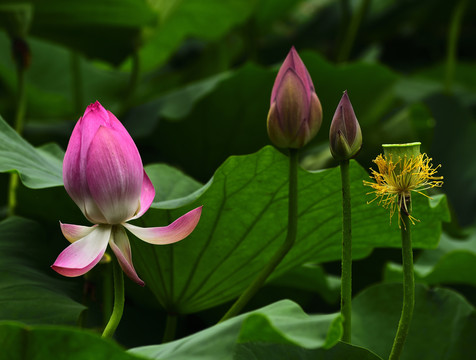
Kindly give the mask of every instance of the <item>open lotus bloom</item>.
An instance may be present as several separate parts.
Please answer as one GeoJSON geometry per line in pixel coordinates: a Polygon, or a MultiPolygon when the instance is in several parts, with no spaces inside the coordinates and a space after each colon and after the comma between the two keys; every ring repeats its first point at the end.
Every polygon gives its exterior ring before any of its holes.
{"type": "Polygon", "coordinates": [[[96,265],[102,258],[109,244],[123,270],[130,279],[143,286],[144,282],[138,277],[132,262],[130,243],[125,228],[142,240],[151,244],[160,245],[169,244],[182,240],[190,234],[199,222],[202,207],[199,207],[187,213],[168,226],[163,227],[141,228],[126,222],[138,218],[148,210],[155,196],[155,190],[144,170],[138,149],[127,131],[116,117],[97,102],[88,106],[84,114],[77,123],[70,138],[63,164],[63,177],[65,189],[89,221],[95,224],[91,227],[69,224],[60,224],[64,235],[71,244],[58,257],[52,267],[58,273],[71,277],[83,275],[96,265]]]}

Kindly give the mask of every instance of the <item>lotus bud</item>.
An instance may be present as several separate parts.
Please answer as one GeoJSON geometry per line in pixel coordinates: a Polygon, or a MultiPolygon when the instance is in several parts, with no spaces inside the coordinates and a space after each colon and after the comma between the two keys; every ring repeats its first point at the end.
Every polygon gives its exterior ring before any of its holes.
{"type": "Polygon", "coordinates": [[[330,148],[332,155],[335,159],[340,161],[344,160],[348,160],[356,156],[360,150],[362,145],[362,134],[361,129],[346,91],[345,91],[338,105],[331,124],[330,131],[330,148]]]}
{"type": "Polygon", "coordinates": [[[268,134],[271,140],[277,147],[298,149],[304,146],[316,135],[320,128],[322,121],[322,108],[319,100],[317,96],[310,76],[305,66],[294,47],[292,47],[280,69],[276,78],[272,91],[269,111],[267,121],[268,134]]]}

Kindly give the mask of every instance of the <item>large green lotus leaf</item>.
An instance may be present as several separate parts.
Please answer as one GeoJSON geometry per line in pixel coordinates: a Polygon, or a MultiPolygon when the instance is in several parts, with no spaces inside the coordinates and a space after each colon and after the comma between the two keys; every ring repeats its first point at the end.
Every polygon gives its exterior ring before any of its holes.
{"type": "Polygon", "coordinates": [[[117,344],[110,340],[104,339],[92,332],[71,328],[55,326],[36,326],[32,327],[10,322],[0,322],[0,347],[2,351],[0,358],[11,360],[48,360],[52,359],[59,360],[107,360],[111,359],[118,360],[139,360],[140,358],[124,351],[117,344]]]}
{"type": "Polygon", "coordinates": [[[42,188],[63,185],[62,176],[62,158],[59,158],[59,152],[54,145],[50,145],[42,150],[36,149],[24,139],[4,121],[0,115],[0,172],[18,172],[24,185],[33,188],[42,188]]]}
{"type": "Polygon", "coordinates": [[[116,65],[120,63],[133,52],[137,45],[142,29],[155,24],[157,16],[154,10],[143,0],[87,0],[71,2],[65,2],[61,0],[37,0],[31,2],[33,6],[33,15],[30,34],[39,37],[65,45],[71,49],[75,49],[90,57],[102,59],[116,65]]]}
{"type": "Polygon", "coordinates": [[[165,62],[186,38],[196,38],[208,40],[218,40],[234,27],[244,22],[252,13],[256,0],[231,0],[227,1],[215,0],[164,1],[156,0],[152,2],[158,13],[161,21],[158,27],[150,34],[146,44],[140,49],[141,61],[141,68],[146,71],[157,67],[165,62]]]}
{"type": "MultiPolygon", "coordinates": [[[[465,239],[454,239],[443,233],[437,249],[424,251],[420,254],[415,262],[414,267],[416,281],[425,283],[430,285],[441,284],[467,284],[476,286],[476,255],[476,232],[472,231],[470,235],[465,239]]],[[[390,282],[397,281],[402,281],[402,266],[394,263],[388,263],[384,274],[385,280],[390,282]]]]}
{"type": "Polygon", "coordinates": [[[275,344],[253,343],[241,344],[237,345],[235,349],[234,360],[258,360],[262,359],[285,360],[293,359],[308,360],[381,360],[383,359],[366,349],[345,343],[340,342],[330,349],[307,349],[296,346],[284,344],[275,344]]]}
{"type": "MultiPolygon", "coordinates": [[[[278,68],[263,68],[251,63],[247,63],[237,70],[214,76],[157,98],[131,111],[129,115],[132,122],[141,124],[145,122],[150,130],[160,117],[160,121],[152,146],[157,146],[159,151],[168,156],[167,162],[178,163],[189,174],[202,180],[208,179],[219,165],[229,156],[251,153],[269,143],[266,127],[266,119],[269,108],[270,95],[278,68]]],[[[357,63],[337,66],[330,63],[316,53],[304,51],[302,57],[314,81],[317,93],[322,103],[324,118],[322,128],[314,142],[328,141],[328,127],[343,91],[347,89],[360,122],[364,134],[375,134],[378,120],[395,105],[396,98],[393,93],[393,86],[399,76],[383,66],[376,64],[357,63]]]]}
{"type": "Polygon", "coordinates": [[[13,217],[0,222],[0,251],[1,255],[0,260],[0,320],[10,320],[19,321],[29,324],[75,324],[80,314],[84,310],[84,306],[72,300],[64,291],[66,287],[72,287],[67,282],[58,280],[51,275],[55,274],[40,260],[47,259],[48,255],[42,247],[46,242],[41,234],[45,231],[35,222],[21,218],[13,217]],[[50,275],[45,274],[44,269],[50,270],[50,275]]]}
{"type": "MultiPolygon", "coordinates": [[[[167,210],[151,209],[137,222],[143,226],[157,226],[167,224],[192,208],[203,205],[202,217],[196,229],[187,239],[169,246],[153,246],[138,240],[132,241],[134,262],[139,273],[165,308],[170,311],[189,313],[205,309],[230,300],[239,295],[261,270],[285,239],[287,219],[288,158],[272,147],[267,146],[255,154],[231,157],[219,168],[203,193],[190,204],[184,207],[167,210]]],[[[341,192],[339,167],[317,172],[299,171],[299,225],[297,242],[274,274],[276,276],[307,262],[325,262],[339,259],[341,255],[341,192]]],[[[362,186],[362,179],[368,179],[368,173],[356,163],[352,162],[350,174],[353,210],[353,250],[355,259],[367,255],[376,247],[400,247],[400,233],[395,216],[390,226],[388,212],[374,203],[367,205],[369,188],[362,186]]],[[[441,232],[441,221],[448,218],[445,197],[436,197],[430,202],[424,196],[414,196],[414,216],[421,220],[413,228],[415,248],[435,248],[441,232]]],[[[160,202],[152,207],[161,207],[160,202]]]]}
{"type": "MultiPolygon", "coordinates": [[[[476,355],[476,345],[474,341],[474,334],[476,330],[476,313],[474,307],[465,300],[463,296],[451,290],[438,288],[430,289],[422,285],[416,285],[416,297],[413,318],[401,358],[403,360],[412,360],[417,359],[424,360],[473,359],[476,355]]],[[[352,318],[352,343],[364,347],[373,351],[384,359],[388,358],[398,324],[402,305],[402,284],[381,284],[365,290],[353,299],[352,318]]]]}
{"type": "Polygon", "coordinates": [[[295,303],[289,300],[283,300],[262,308],[233,318],[187,337],[166,344],[141,347],[129,350],[129,352],[150,358],[163,360],[170,359],[178,360],[183,359],[218,359],[222,360],[240,358],[234,355],[236,349],[246,345],[256,343],[266,345],[288,345],[306,349],[328,349],[335,345],[339,340],[342,334],[342,328],[339,314],[319,315],[308,315],[295,303]]]}

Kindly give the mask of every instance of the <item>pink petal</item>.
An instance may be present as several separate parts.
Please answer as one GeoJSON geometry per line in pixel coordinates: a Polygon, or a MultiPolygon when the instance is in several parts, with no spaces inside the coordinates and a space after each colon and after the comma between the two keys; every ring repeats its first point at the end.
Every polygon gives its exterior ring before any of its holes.
{"type": "Polygon", "coordinates": [[[195,228],[199,221],[201,215],[202,205],[182,216],[169,225],[164,227],[143,228],[126,223],[123,224],[129,231],[145,242],[157,245],[161,245],[170,244],[181,240],[188,236],[195,228]]]}
{"type": "Polygon", "coordinates": [[[70,138],[63,163],[63,177],[65,188],[68,193],[88,219],[93,222],[106,222],[105,218],[92,199],[86,177],[86,165],[88,149],[94,137],[100,126],[109,126],[109,115],[99,102],[97,102],[88,106],[83,116],[78,121],[70,138]]]}
{"type": "Polygon", "coordinates": [[[128,220],[130,220],[138,218],[144,214],[150,207],[155,197],[155,190],[153,185],[149,178],[144,169],[144,175],[141,193],[140,202],[140,207],[139,212],[132,218],[128,220]]]}
{"type": "Polygon", "coordinates": [[[65,188],[68,193],[73,200],[84,213],[84,202],[83,200],[85,192],[88,192],[86,180],[82,177],[80,165],[81,141],[81,118],[76,124],[74,128],[67,147],[63,162],[63,180],[65,188]]]}
{"type": "Polygon", "coordinates": [[[90,227],[71,224],[64,224],[60,222],[60,224],[61,230],[64,236],[68,241],[72,243],[85,237],[91,233],[97,226],[97,225],[90,227]]]}
{"type": "Polygon", "coordinates": [[[278,88],[284,76],[288,69],[293,69],[297,74],[303,83],[307,91],[314,91],[312,80],[306,67],[299,56],[293,45],[287,56],[279,70],[272,90],[270,103],[272,104],[276,98],[278,88]]]}
{"type": "Polygon", "coordinates": [[[138,276],[133,266],[131,254],[130,242],[124,229],[122,226],[114,226],[111,235],[109,243],[118,260],[119,263],[124,272],[128,277],[141,286],[144,286],[145,284],[138,276]]]}
{"type": "Polygon", "coordinates": [[[87,160],[86,175],[89,189],[94,200],[109,224],[118,224],[131,218],[138,211],[143,181],[143,168],[141,159],[137,148],[127,132],[123,133],[117,130],[105,127],[100,127],[95,136],[89,148],[87,160]]]}
{"type": "Polygon", "coordinates": [[[107,247],[112,227],[101,225],[96,228],[87,236],[73,243],[60,253],[54,264],[51,266],[53,270],[64,276],[73,277],[83,275],[96,265],[101,259],[107,247]]]}

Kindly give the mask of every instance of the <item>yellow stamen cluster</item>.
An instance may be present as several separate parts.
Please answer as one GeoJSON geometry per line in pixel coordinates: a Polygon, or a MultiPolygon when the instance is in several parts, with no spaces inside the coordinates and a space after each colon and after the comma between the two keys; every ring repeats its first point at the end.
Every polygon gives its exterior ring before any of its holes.
{"type": "Polygon", "coordinates": [[[429,198],[423,191],[435,187],[440,187],[443,185],[442,176],[435,176],[436,172],[440,165],[433,168],[430,162],[432,159],[425,154],[421,154],[415,157],[404,157],[403,159],[399,157],[397,162],[393,162],[392,157],[388,157],[380,155],[373,161],[378,167],[378,172],[371,168],[371,177],[377,182],[364,181],[364,185],[372,187],[375,190],[367,194],[374,194],[375,198],[368,202],[369,204],[379,198],[378,204],[390,210],[390,221],[396,210],[398,210],[400,221],[402,210],[408,215],[413,224],[416,219],[410,215],[410,210],[407,204],[410,200],[411,192],[416,192],[429,198]]]}

